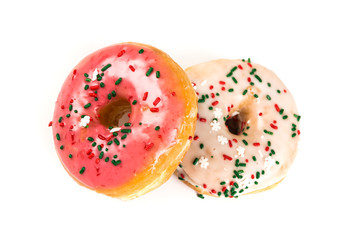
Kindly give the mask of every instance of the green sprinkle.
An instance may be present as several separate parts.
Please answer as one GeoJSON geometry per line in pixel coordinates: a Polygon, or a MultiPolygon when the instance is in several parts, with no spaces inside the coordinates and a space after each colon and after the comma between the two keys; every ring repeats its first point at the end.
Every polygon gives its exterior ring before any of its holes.
{"type": "Polygon", "coordinates": [[[88,137],[88,140],[92,142],[93,140],[94,142],[94,138],[90,137],[88,137]]]}
{"type": "Polygon", "coordinates": [[[255,74],[256,75],[254,75],[257,80],[258,80],[261,84],[262,80],[259,76],[255,74]]]}
{"type": "Polygon", "coordinates": [[[107,144],[107,145],[111,145],[113,142],[111,139],[107,144]]]}
{"type": "Polygon", "coordinates": [[[136,105],[137,104],[137,100],[133,100],[132,105],[136,105]]]}
{"type": "Polygon", "coordinates": [[[90,82],[91,82],[91,79],[90,78],[86,78],[85,81],[90,82]]]}
{"type": "Polygon", "coordinates": [[[242,141],[247,147],[248,143],[247,141],[243,139],[242,141]]]}
{"type": "Polygon", "coordinates": [[[116,96],[116,92],[113,90],[111,93],[111,94],[114,98],[116,96]]]}
{"type": "Polygon", "coordinates": [[[269,83],[267,83],[268,87],[271,87],[271,83],[267,82],[269,83]]]}
{"type": "Polygon", "coordinates": [[[61,144],[60,149],[63,150],[64,148],[63,144],[62,146],[61,144]]]}
{"type": "Polygon", "coordinates": [[[237,178],[240,178],[241,177],[238,171],[236,170],[233,171],[237,178]]]}
{"type": "Polygon", "coordinates": [[[211,106],[207,109],[212,110],[213,110],[213,107],[211,106]]]}
{"type": "Polygon", "coordinates": [[[295,137],[296,135],[296,133],[294,133],[290,136],[295,137]]]}
{"type": "Polygon", "coordinates": [[[125,134],[120,138],[123,140],[128,136],[125,134]]]}
{"type": "Polygon", "coordinates": [[[107,70],[107,69],[111,67],[111,64],[108,64],[102,68],[101,71],[103,71],[103,72],[107,70]]]}
{"type": "Polygon", "coordinates": [[[71,103],[69,106],[69,111],[72,111],[73,107],[71,103]]]}
{"type": "Polygon", "coordinates": [[[253,86],[254,86],[254,82],[250,82],[250,85],[253,86]]]}
{"type": "Polygon", "coordinates": [[[58,121],[60,124],[61,122],[63,118],[64,117],[60,117],[58,121]]]}
{"type": "Polygon", "coordinates": [[[267,144],[270,148],[271,145],[271,142],[269,141],[268,140],[267,144]]]}
{"type": "Polygon", "coordinates": [[[245,190],[243,189],[242,189],[238,192],[241,193],[245,190]]]}
{"type": "Polygon", "coordinates": [[[228,92],[233,92],[234,90],[235,89],[232,88],[228,89],[228,92]]]}
{"type": "Polygon", "coordinates": [[[141,54],[144,52],[144,49],[140,49],[138,53],[141,54]]]}
{"type": "Polygon", "coordinates": [[[157,132],[160,128],[160,126],[156,126],[155,129],[157,132]]]}
{"type": "Polygon", "coordinates": [[[239,188],[239,186],[237,182],[235,182],[234,185],[236,188],[239,188]]]}
{"type": "Polygon", "coordinates": [[[123,78],[119,78],[115,83],[115,85],[117,85],[121,83],[122,79],[123,78]]]}
{"type": "Polygon", "coordinates": [[[70,155],[67,157],[72,158],[72,154],[68,154],[70,155]]]}
{"type": "Polygon", "coordinates": [[[274,162],[278,165],[279,165],[279,161],[274,162]]]}
{"type": "Polygon", "coordinates": [[[83,174],[85,171],[85,167],[82,167],[80,171],[78,172],[81,174],[83,174]]]}
{"type": "Polygon", "coordinates": [[[285,115],[282,117],[284,120],[288,118],[288,117],[289,116],[285,115]]]}
{"type": "Polygon", "coordinates": [[[121,129],[120,131],[123,133],[131,133],[131,129],[121,129]]]}
{"type": "Polygon", "coordinates": [[[152,73],[153,69],[151,66],[146,73],[146,76],[148,76],[152,73]]]}
{"type": "Polygon", "coordinates": [[[251,61],[249,57],[248,60],[249,64],[251,61]]]}
{"type": "Polygon", "coordinates": [[[160,72],[158,71],[156,71],[156,78],[160,78],[160,72]]]}
{"type": "Polygon", "coordinates": [[[301,116],[296,114],[292,115],[298,120],[296,121],[300,121],[301,116]]]}
{"type": "Polygon", "coordinates": [[[266,97],[270,102],[271,98],[269,95],[266,95],[266,97]]]}
{"type": "Polygon", "coordinates": [[[131,123],[129,122],[125,123],[124,122],[124,126],[131,126],[131,123]]]}
{"type": "Polygon", "coordinates": [[[86,77],[88,77],[90,76],[86,73],[84,73],[85,78],[86,77]]]}
{"type": "Polygon", "coordinates": [[[216,194],[219,196],[221,196],[221,192],[220,191],[216,194]]]}
{"type": "Polygon", "coordinates": [[[104,152],[100,152],[99,159],[102,159],[104,155],[104,152]]]}
{"type": "Polygon", "coordinates": [[[259,179],[260,177],[260,172],[256,172],[256,179],[259,179]]]}
{"type": "Polygon", "coordinates": [[[120,143],[118,139],[116,138],[114,138],[114,141],[116,145],[120,145],[120,143]]]}
{"type": "Polygon", "coordinates": [[[108,162],[109,161],[109,157],[106,157],[105,160],[105,162],[108,162]]]}
{"type": "Polygon", "coordinates": [[[226,76],[228,77],[232,76],[233,72],[237,69],[236,65],[235,68],[234,66],[226,76]]]}
{"type": "Polygon", "coordinates": [[[91,103],[87,103],[89,104],[84,105],[85,110],[86,109],[90,107],[91,105],[91,103]]]}
{"type": "Polygon", "coordinates": [[[280,109],[279,114],[282,115],[284,111],[284,109],[280,109]]]}
{"type": "Polygon", "coordinates": [[[271,148],[271,152],[274,156],[275,155],[275,151],[272,149],[271,148]]]}
{"type": "Polygon", "coordinates": [[[106,86],[105,85],[102,81],[100,84],[100,88],[101,86],[102,88],[106,86]]]}
{"type": "Polygon", "coordinates": [[[117,132],[113,132],[113,136],[118,136],[118,133],[117,132]]]}
{"type": "Polygon", "coordinates": [[[101,144],[100,146],[99,144],[97,148],[100,152],[102,149],[101,144]]]}
{"type": "Polygon", "coordinates": [[[184,179],[185,178],[179,177],[178,178],[178,179],[183,181],[184,179]]]}
{"type": "Polygon", "coordinates": [[[253,70],[252,68],[252,72],[251,70],[250,75],[253,75],[256,71],[255,67],[253,70]]]}
{"type": "Polygon", "coordinates": [[[61,141],[60,140],[60,136],[58,132],[56,135],[57,140],[61,141]]]}
{"type": "Polygon", "coordinates": [[[205,145],[201,143],[200,145],[200,149],[203,149],[204,146],[205,145]]]}
{"type": "Polygon", "coordinates": [[[220,96],[220,94],[218,93],[215,94],[216,96],[220,96]]]}
{"type": "Polygon", "coordinates": [[[247,136],[249,135],[245,132],[241,133],[245,136],[247,136]]]}
{"type": "Polygon", "coordinates": [[[224,181],[220,182],[220,185],[225,185],[226,183],[227,182],[224,181]]]}
{"type": "Polygon", "coordinates": [[[232,77],[232,81],[233,80],[236,85],[238,82],[236,79],[237,78],[232,77]]]}
{"type": "Polygon", "coordinates": [[[112,98],[111,94],[108,94],[108,99],[110,100],[112,98]]]}
{"type": "Polygon", "coordinates": [[[69,114],[67,114],[66,117],[68,118],[72,115],[69,114]]]}
{"type": "Polygon", "coordinates": [[[282,92],[280,90],[276,90],[278,91],[276,92],[280,94],[282,92]]]}
{"type": "Polygon", "coordinates": [[[242,94],[243,95],[245,95],[248,91],[249,90],[245,89],[242,94]]]}
{"type": "Polygon", "coordinates": [[[253,97],[258,98],[258,95],[256,94],[253,95],[255,96],[253,97]]]}
{"type": "Polygon", "coordinates": [[[201,194],[197,194],[197,198],[198,197],[202,199],[204,199],[204,196],[201,194]]]}
{"type": "Polygon", "coordinates": [[[121,160],[113,160],[111,161],[114,166],[116,166],[120,164],[121,162],[121,160]]]}
{"type": "Polygon", "coordinates": [[[255,156],[252,156],[253,161],[256,161],[257,160],[255,156]]]}
{"type": "Polygon", "coordinates": [[[198,163],[199,159],[197,158],[195,158],[193,162],[193,165],[196,165],[198,163]]]}
{"type": "Polygon", "coordinates": [[[264,133],[271,135],[273,135],[273,132],[269,131],[265,129],[264,128],[264,133]]]}
{"type": "Polygon", "coordinates": [[[239,166],[242,167],[246,167],[246,163],[240,163],[239,166]]]}
{"type": "Polygon", "coordinates": [[[95,142],[93,142],[92,145],[94,147],[98,144],[95,142]]]}

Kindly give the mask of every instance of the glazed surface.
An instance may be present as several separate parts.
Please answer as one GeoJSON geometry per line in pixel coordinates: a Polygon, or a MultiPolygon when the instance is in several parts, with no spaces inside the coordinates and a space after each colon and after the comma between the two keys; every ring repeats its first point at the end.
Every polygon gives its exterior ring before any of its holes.
{"type": "Polygon", "coordinates": [[[182,163],[178,169],[178,178],[194,186],[199,193],[207,194],[224,197],[234,197],[266,188],[281,181],[285,176],[295,157],[300,132],[299,127],[299,117],[294,100],[287,88],[273,72],[257,64],[252,63],[248,60],[216,60],[194,66],[186,70],[187,75],[193,83],[198,96],[198,117],[194,140],[182,163]],[[238,116],[241,131],[236,134],[230,132],[226,124],[227,119],[238,116]]]}
{"type": "Polygon", "coordinates": [[[96,190],[116,188],[125,184],[151,164],[152,168],[156,170],[158,158],[178,141],[177,137],[181,129],[185,116],[186,103],[183,89],[172,69],[156,51],[144,45],[127,43],[114,45],[100,50],[88,56],[79,63],[68,76],[58,96],[52,123],[54,139],[57,152],[65,168],[79,183],[96,190]],[[126,100],[131,106],[131,112],[129,120],[121,126],[104,126],[100,121],[100,113],[104,106],[120,100],[126,100]]]}

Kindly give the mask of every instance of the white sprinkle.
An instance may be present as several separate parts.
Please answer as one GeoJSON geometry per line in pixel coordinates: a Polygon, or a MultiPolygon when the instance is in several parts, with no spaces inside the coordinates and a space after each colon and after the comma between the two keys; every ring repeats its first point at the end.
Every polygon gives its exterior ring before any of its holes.
{"type": "Polygon", "coordinates": [[[208,158],[206,158],[202,156],[199,160],[200,166],[201,168],[205,168],[205,170],[208,166],[209,165],[208,158]]]}
{"type": "Polygon", "coordinates": [[[80,119],[80,124],[78,124],[82,127],[86,127],[90,122],[90,116],[84,116],[84,117],[80,119]]]}
{"type": "Polygon", "coordinates": [[[263,155],[261,151],[259,149],[258,152],[261,158],[263,157],[263,155]]]}
{"type": "Polygon", "coordinates": [[[239,145],[236,149],[237,153],[240,157],[244,157],[245,148],[244,148],[240,146],[239,145]]]}
{"type": "Polygon", "coordinates": [[[212,130],[215,131],[217,131],[221,129],[220,124],[218,121],[214,120],[209,124],[212,126],[212,130]]]}
{"type": "Polygon", "coordinates": [[[241,112],[235,111],[234,111],[231,116],[234,116],[239,114],[241,112]]]}
{"type": "Polygon", "coordinates": [[[265,158],[264,168],[267,170],[268,170],[273,166],[275,165],[275,160],[270,156],[269,156],[265,158]]]}
{"type": "Polygon", "coordinates": [[[223,114],[222,115],[222,111],[221,108],[215,108],[214,113],[213,111],[214,117],[218,119],[221,118],[223,114]]]}
{"type": "Polygon", "coordinates": [[[206,84],[207,80],[204,80],[203,83],[202,81],[200,85],[203,86],[206,84]]]}
{"type": "Polygon", "coordinates": [[[117,132],[121,130],[121,128],[119,127],[117,128],[112,128],[110,131],[110,133],[117,132]]]}
{"type": "Polygon", "coordinates": [[[93,73],[92,79],[93,81],[97,79],[97,75],[99,74],[97,68],[96,68],[93,73]]]}
{"type": "Polygon", "coordinates": [[[221,135],[218,136],[218,141],[223,145],[227,143],[228,143],[228,139],[225,137],[221,135]]]}

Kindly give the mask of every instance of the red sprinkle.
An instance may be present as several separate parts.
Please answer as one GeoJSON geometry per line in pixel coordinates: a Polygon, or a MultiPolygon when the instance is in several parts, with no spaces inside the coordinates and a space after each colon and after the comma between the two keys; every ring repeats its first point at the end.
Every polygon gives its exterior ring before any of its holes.
{"type": "Polygon", "coordinates": [[[77,71],[75,68],[73,71],[73,75],[74,75],[78,72],[77,71]]]}
{"type": "Polygon", "coordinates": [[[238,143],[238,140],[236,139],[231,140],[234,141],[236,143],[238,143]]]}
{"type": "Polygon", "coordinates": [[[300,130],[297,130],[298,135],[300,135],[300,130]]]}
{"type": "Polygon", "coordinates": [[[238,65],[238,68],[242,70],[243,70],[243,67],[240,65],[238,65]]]}
{"type": "Polygon", "coordinates": [[[61,105],[61,109],[64,109],[64,105],[61,105]]]}
{"type": "Polygon", "coordinates": [[[262,116],[263,115],[261,111],[259,114],[259,116],[262,116]]]}
{"type": "Polygon", "coordinates": [[[73,103],[73,99],[70,99],[70,103],[73,103]]]}
{"type": "Polygon", "coordinates": [[[97,97],[97,94],[92,92],[88,94],[90,95],[89,96],[93,97],[97,97]]]}
{"type": "Polygon", "coordinates": [[[284,93],[288,92],[285,90],[287,89],[282,90],[284,91],[284,93]]]}
{"type": "Polygon", "coordinates": [[[90,159],[91,159],[95,156],[94,153],[92,153],[87,157],[90,159]]]}
{"type": "Polygon", "coordinates": [[[249,76],[247,79],[248,82],[251,82],[251,78],[249,76]]]}
{"type": "Polygon", "coordinates": [[[217,191],[213,189],[212,188],[211,193],[215,194],[216,192],[217,191]]]}
{"type": "Polygon", "coordinates": [[[123,50],[119,52],[117,56],[120,57],[125,53],[125,50],[123,50]]]}
{"type": "Polygon", "coordinates": [[[192,136],[188,136],[190,137],[187,139],[192,140],[192,136]]]}
{"type": "Polygon", "coordinates": [[[97,165],[100,161],[100,159],[98,157],[95,162],[97,165]]]}
{"type": "Polygon", "coordinates": [[[212,104],[212,106],[216,106],[219,102],[218,101],[214,101],[212,104]]]}
{"type": "Polygon", "coordinates": [[[211,93],[211,97],[214,98],[215,98],[215,94],[213,93],[211,93]]]}
{"type": "Polygon", "coordinates": [[[260,146],[260,143],[256,142],[252,144],[254,145],[252,146],[260,146]]]}
{"type": "Polygon", "coordinates": [[[225,154],[223,154],[224,160],[231,160],[233,159],[229,156],[225,154]]]}
{"type": "Polygon", "coordinates": [[[94,86],[90,86],[90,90],[95,90],[99,89],[100,86],[98,85],[92,85],[94,86]]]}
{"type": "Polygon", "coordinates": [[[62,122],[59,124],[62,128],[64,125],[64,123],[62,122]]]}
{"type": "Polygon", "coordinates": [[[153,112],[159,112],[159,108],[150,108],[150,111],[153,112]]]}
{"type": "Polygon", "coordinates": [[[229,184],[232,186],[233,184],[234,186],[234,182],[232,180],[229,184]]]}
{"type": "Polygon", "coordinates": [[[203,188],[207,188],[207,185],[205,184],[203,184],[203,188]]]}
{"type": "Polygon", "coordinates": [[[98,137],[98,138],[102,140],[106,140],[107,139],[103,136],[99,134],[98,137]]]}
{"type": "Polygon", "coordinates": [[[151,144],[145,145],[144,149],[147,151],[151,149],[153,147],[154,143],[149,143],[151,144]]]}
{"type": "Polygon", "coordinates": [[[92,149],[90,149],[85,153],[88,155],[90,155],[92,153],[92,149]]]}
{"type": "Polygon", "coordinates": [[[200,122],[206,122],[206,119],[204,118],[200,118],[200,120],[199,118],[200,122]]]}
{"type": "Polygon", "coordinates": [[[225,82],[223,81],[219,81],[219,84],[224,85],[225,85],[225,82]]]}
{"type": "Polygon", "coordinates": [[[72,125],[68,128],[73,129],[73,125],[72,125]]]}
{"type": "Polygon", "coordinates": [[[251,177],[253,179],[256,177],[252,174],[251,177]]]}
{"type": "Polygon", "coordinates": [[[247,159],[244,161],[247,163],[250,161],[247,159]]]}
{"type": "Polygon", "coordinates": [[[269,146],[266,146],[265,151],[269,151],[269,146]]]}
{"type": "Polygon", "coordinates": [[[52,121],[50,121],[48,125],[49,127],[52,126],[52,121]]]}
{"type": "Polygon", "coordinates": [[[225,192],[227,188],[225,186],[222,188],[222,192],[225,192]]]}
{"type": "Polygon", "coordinates": [[[161,100],[158,96],[153,103],[154,106],[156,106],[161,100]]]}
{"type": "Polygon", "coordinates": [[[224,91],[225,91],[225,87],[222,87],[221,90],[224,91]]]}
{"type": "Polygon", "coordinates": [[[278,105],[276,104],[274,105],[277,112],[280,112],[280,109],[278,105]]]}
{"type": "Polygon", "coordinates": [[[145,92],[143,96],[143,101],[145,101],[146,100],[148,96],[148,92],[145,92]]]}
{"type": "Polygon", "coordinates": [[[174,92],[172,92],[171,95],[174,96],[177,94],[174,92]]]}
{"type": "Polygon", "coordinates": [[[194,140],[196,140],[200,138],[198,136],[194,136],[194,140]]]}
{"type": "Polygon", "coordinates": [[[129,69],[133,72],[135,71],[135,68],[131,65],[129,65],[129,69]]]}
{"type": "Polygon", "coordinates": [[[274,126],[271,122],[270,126],[274,129],[278,129],[278,128],[275,124],[274,126]]]}
{"type": "Polygon", "coordinates": [[[228,140],[229,146],[231,148],[232,148],[232,144],[231,140],[228,140]]]}
{"type": "Polygon", "coordinates": [[[210,85],[209,89],[211,90],[215,87],[213,85],[210,85]]]}
{"type": "Polygon", "coordinates": [[[248,63],[248,66],[252,68],[251,62],[250,64],[248,61],[247,65],[248,63]]]}

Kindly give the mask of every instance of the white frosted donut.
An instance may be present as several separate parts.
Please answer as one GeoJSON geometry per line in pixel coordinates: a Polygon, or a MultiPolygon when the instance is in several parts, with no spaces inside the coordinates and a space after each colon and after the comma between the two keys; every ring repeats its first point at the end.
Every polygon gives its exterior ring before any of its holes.
{"type": "Polygon", "coordinates": [[[252,63],[248,60],[226,60],[222,59],[204,63],[190,67],[186,71],[196,90],[198,97],[198,117],[194,140],[182,163],[178,169],[178,177],[196,190],[201,198],[203,194],[224,197],[237,197],[243,194],[265,190],[274,186],[284,178],[295,157],[299,135],[299,122],[300,118],[293,98],[289,91],[277,76],[271,71],[257,64],[252,63]]]}

